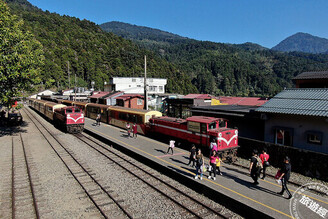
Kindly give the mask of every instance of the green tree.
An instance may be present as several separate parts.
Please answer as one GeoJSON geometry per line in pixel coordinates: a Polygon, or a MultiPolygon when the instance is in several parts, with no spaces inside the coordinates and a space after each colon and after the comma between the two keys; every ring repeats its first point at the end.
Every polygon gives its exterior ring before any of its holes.
{"type": "Polygon", "coordinates": [[[41,44],[35,39],[31,33],[22,31],[23,22],[22,20],[18,20],[17,17],[11,14],[8,7],[4,2],[0,0],[0,102],[7,106],[11,98],[21,96],[23,91],[29,91],[33,89],[33,85],[39,82],[39,78],[40,68],[43,63],[43,52],[41,44]]]}

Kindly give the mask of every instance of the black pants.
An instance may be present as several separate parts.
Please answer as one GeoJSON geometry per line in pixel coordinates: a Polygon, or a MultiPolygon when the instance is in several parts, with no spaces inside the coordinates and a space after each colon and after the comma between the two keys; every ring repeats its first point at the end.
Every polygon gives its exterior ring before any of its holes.
{"type": "Polygon", "coordinates": [[[283,194],[286,189],[286,191],[289,197],[291,197],[292,196],[287,186],[287,182],[285,178],[283,178],[281,179],[282,185],[282,189],[280,193],[283,194]]]}
{"type": "Polygon", "coordinates": [[[189,159],[189,163],[186,165],[190,165],[191,163],[192,162],[193,162],[192,166],[195,166],[195,159],[191,156],[189,159]]]}
{"type": "Polygon", "coordinates": [[[260,171],[256,170],[257,169],[253,170],[252,168],[251,172],[251,176],[254,181],[254,183],[257,183],[258,182],[259,174],[260,176],[260,171]]]}
{"type": "Polygon", "coordinates": [[[266,170],[267,166],[263,165],[263,174],[262,178],[263,180],[266,176],[266,170]]]}
{"type": "Polygon", "coordinates": [[[173,155],[173,148],[171,147],[169,147],[167,151],[168,154],[171,149],[172,153],[173,155]]]}
{"type": "Polygon", "coordinates": [[[216,176],[216,164],[214,163],[210,163],[210,164],[212,167],[212,169],[209,173],[209,174],[211,177],[213,172],[215,178],[216,176]]]}

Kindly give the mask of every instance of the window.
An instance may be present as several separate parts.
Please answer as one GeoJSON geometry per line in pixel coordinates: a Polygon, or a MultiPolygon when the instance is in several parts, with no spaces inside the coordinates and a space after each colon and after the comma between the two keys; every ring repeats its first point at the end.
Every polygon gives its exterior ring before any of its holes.
{"type": "Polygon", "coordinates": [[[159,86],[159,92],[163,92],[163,86],[159,86]]]}
{"type": "Polygon", "coordinates": [[[136,79],[132,79],[132,82],[136,82],[136,79]]]}
{"type": "Polygon", "coordinates": [[[275,128],[275,143],[278,144],[289,146],[292,146],[293,144],[293,129],[287,128],[275,128]]]}
{"type": "Polygon", "coordinates": [[[215,129],[216,128],[216,124],[217,123],[213,122],[209,124],[209,129],[215,129]]]}
{"type": "Polygon", "coordinates": [[[310,131],[306,133],[307,143],[313,144],[322,145],[322,138],[323,134],[320,132],[310,131]]]}
{"type": "Polygon", "coordinates": [[[137,105],[143,105],[143,100],[139,98],[137,100],[137,105]]]}
{"type": "Polygon", "coordinates": [[[137,85],[137,87],[141,87],[141,85],[137,85]]]}

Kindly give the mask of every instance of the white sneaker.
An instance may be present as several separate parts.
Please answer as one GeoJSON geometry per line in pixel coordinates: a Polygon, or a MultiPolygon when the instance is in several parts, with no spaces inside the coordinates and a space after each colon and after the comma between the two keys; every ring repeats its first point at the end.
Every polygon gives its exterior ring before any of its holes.
{"type": "Polygon", "coordinates": [[[193,177],[196,179],[199,177],[197,176],[193,177]]]}
{"type": "Polygon", "coordinates": [[[213,177],[213,180],[216,180],[216,177],[213,177]]]}
{"type": "Polygon", "coordinates": [[[200,180],[202,180],[202,177],[200,177],[200,180]]]}
{"type": "Polygon", "coordinates": [[[208,179],[211,179],[211,176],[208,176],[208,179]]]}
{"type": "Polygon", "coordinates": [[[222,175],[222,173],[219,174],[222,175]]]}

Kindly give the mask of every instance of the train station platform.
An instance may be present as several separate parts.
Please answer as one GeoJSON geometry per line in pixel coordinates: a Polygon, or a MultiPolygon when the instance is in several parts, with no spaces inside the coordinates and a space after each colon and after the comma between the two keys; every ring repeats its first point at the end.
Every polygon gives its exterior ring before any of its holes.
{"type": "MultiPolygon", "coordinates": [[[[182,177],[189,183],[200,187],[204,193],[225,197],[224,199],[218,198],[215,200],[225,201],[228,208],[234,211],[237,209],[239,214],[247,218],[251,218],[254,212],[261,212],[264,217],[273,218],[294,218],[290,208],[290,203],[295,199],[286,199],[287,195],[281,196],[275,193],[281,191],[281,186],[273,179],[268,177],[264,180],[259,179],[259,185],[252,185],[253,181],[249,175],[248,170],[228,164],[222,163],[220,168],[222,175],[217,175],[216,180],[208,179],[208,172],[204,174],[203,180],[194,179],[195,173],[195,168],[187,165],[189,161],[189,151],[174,147],[174,155],[166,154],[170,139],[168,138],[166,144],[149,138],[139,134],[137,138],[128,137],[125,130],[103,123],[99,126],[95,126],[95,121],[85,117],[85,130],[113,142],[123,148],[139,155],[145,159],[149,159],[157,165],[161,166],[168,171],[172,171],[176,174],[182,177]],[[229,200],[231,197],[233,201],[229,200]]],[[[305,195],[313,200],[323,209],[328,209],[328,202],[326,197],[311,193],[305,195]]],[[[292,194],[299,188],[288,184],[288,187],[292,194]]],[[[307,214],[305,210],[303,214],[307,214]]],[[[304,215],[304,218],[309,218],[304,215]]]]}

